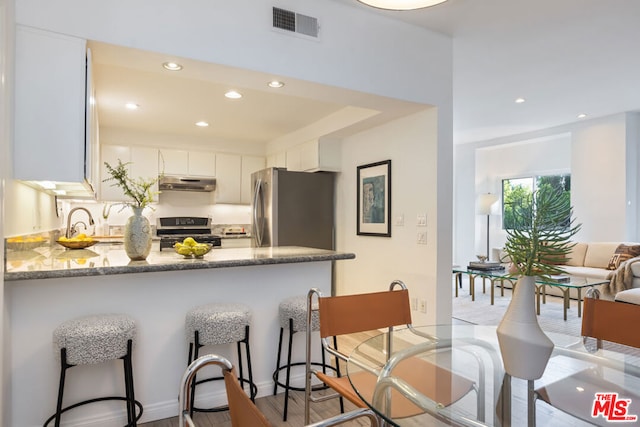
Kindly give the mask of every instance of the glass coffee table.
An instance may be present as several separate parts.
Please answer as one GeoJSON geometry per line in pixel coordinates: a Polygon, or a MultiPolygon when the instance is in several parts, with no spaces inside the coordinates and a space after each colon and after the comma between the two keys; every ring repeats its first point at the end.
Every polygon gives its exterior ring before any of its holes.
{"type": "Polygon", "coordinates": [[[563,295],[564,307],[564,320],[567,321],[567,309],[570,308],[570,293],[571,289],[575,289],[577,294],[577,314],[580,318],[582,314],[582,290],[585,288],[592,288],[592,287],[608,283],[609,281],[605,279],[589,278],[568,275],[569,281],[567,282],[563,282],[544,280],[540,279],[536,281],[536,294],[537,314],[540,315],[540,300],[542,295],[543,303],[546,303],[546,288],[550,286],[555,287],[560,289],[563,295]]]}
{"type": "MultiPolygon", "coordinates": [[[[476,270],[457,266],[453,268],[453,273],[456,279],[456,283],[461,283],[461,278],[463,274],[467,275],[469,278],[469,290],[472,300],[475,301],[475,279],[479,277],[483,279],[483,293],[486,293],[485,281],[488,280],[491,284],[490,288],[491,304],[492,306],[494,303],[496,282],[500,284],[501,296],[504,296],[504,281],[506,280],[512,283],[514,287],[517,279],[509,275],[506,269],[498,270],[476,270]]],[[[458,287],[456,286],[455,296],[458,297],[458,287]]]]}
{"type": "MultiPolygon", "coordinates": [[[[537,314],[540,315],[541,297],[542,295],[542,303],[546,303],[546,293],[547,287],[555,287],[560,289],[562,293],[564,307],[563,308],[564,320],[567,320],[567,311],[570,307],[570,295],[571,289],[575,289],[577,296],[577,313],[580,318],[582,314],[582,289],[589,288],[608,283],[606,279],[589,278],[567,275],[568,281],[562,281],[544,280],[541,278],[536,279],[536,306],[537,314]]],[[[473,302],[475,299],[475,278],[483,278],[483,293],[487,291],[484,285],[486,279],[491,283],[490,290],[491,305],[494,305],[496,283],[500,285],[501,296],[504,296],[504,282],[509,281],[514,289],[517,282],[517,277],[509,275],[506,269],[500,270],[476,270],[463,267],[453,267],[453,273],[456,279],[456,283],[460,282],[463,274],[469,277],[470,294],[473,302]]],[[[455,296],[458,297],[458,286],[455,286],[455,296]]]]}

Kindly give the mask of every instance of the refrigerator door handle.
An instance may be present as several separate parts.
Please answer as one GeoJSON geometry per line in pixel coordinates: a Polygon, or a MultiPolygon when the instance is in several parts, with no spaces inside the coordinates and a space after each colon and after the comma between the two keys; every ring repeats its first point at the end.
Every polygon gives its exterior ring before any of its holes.
{"type": "MultiPolygon", "coordinates": [[[[258,247],[262,247],[262,232],[264,217],[262,220],[259,224],[258,211],[259,207],[258,203],[259,201],[264,205],[264,198],[260,196],[262,196],[262,179],[258,178],[255,185],[253,201],[253,215],[254,233],[258,247]]],[[[260,206],[263,213],[264,211],[264,206],[260,206]]]]}

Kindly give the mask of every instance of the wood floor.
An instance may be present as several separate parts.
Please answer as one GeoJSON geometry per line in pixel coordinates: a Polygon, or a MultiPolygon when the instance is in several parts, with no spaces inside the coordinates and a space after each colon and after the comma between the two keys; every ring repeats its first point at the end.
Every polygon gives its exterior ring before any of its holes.
{"type": "MultiPolygon", "coordinates": [[[[289,395],[288,418],[286,422],[282,422],[282,416],[284,397],[283,393],[273,396],[260,397],[256,399],[256,405],[264,414],[274,427],[299,427],[304,426],[304,392],[292,391],[289,395]]],[[[197,427],[232,427],[227,411],[214,413],[194,413],[194,422],[197,427]]],[[[311,422],[315,422],[340,414],[339,403],[337,399],[332,399],[325,402],[312,404],[310,414],[311,422]]],[[[339,337],[338,347],[348,354],[355,345],[368,337],[380,333],[376,332],[367,332],[339,337]]],[[[178,427],[178,417],[171,418],[140,424],[139,427],[178,427]]],[[[342,425],[346,427],[355,426],[369,426],[367,419],[360,419],[342,425]]],[[[345,411],[357,408],[349,402],[345,402],[345,411]]]]}
{"type": "MultiPolygon", "coordinates": [[[[282,426],[287,427],[300,427],[304,425],[304,392],[294,392],[290,394],[288,422],[282,422],[282,413],[284,394],[279,394],[275,396],[267,396],[256,399],[256,404],[274,427],[282,426]]],[[[536,404],[537,424],[554,427],[573,427],[589,425],[550,407],[543,403],[536,404]]],[[[216,426],[231,427],[228,411],[217,413],[196,413],[193,418],[197,427],[211,427],[216,426]]],[[[336,398],[326,402],[311,404],[311,421],[315,422],[339,414],[339,406],[336,398]]],[[[364,333],[340,338],[339,347],[348,353],[357,344],[374,333],[364,333]]],[[[138,425],[142,427],[178,427],[178,421],[177,417],[161,420],[138,425]]],[[[514,401],[526,401],[526,393],[517,392],[516,388],[526,390],[526,382],[515,379],[514,390],[514,401]]],[[[512,426],[526,425],[526,413],[512,413],[512,426]]],[[[471,306],[475,310],[487,310],[492,306],[480,296],[471,306]]],[[[414,427],[435,426],[441,426],[448,425],[431,418],[427,421],[418,422],[414,427]]],[[[367,426],[369,422],[363,419],[344,424],[346,426],[367,426]]],[[[561,306],[562,302],[561,298],[549,298],[548,304],[561,306]]],[[[356,408],[348,402],[345,402],[345,409],[348,410],[356,408]]],[[[452,319],[457,323],[467,323],[460,320],[452,319]]],[[[523,403],[518,406],[522,407],[523,403]]]]}

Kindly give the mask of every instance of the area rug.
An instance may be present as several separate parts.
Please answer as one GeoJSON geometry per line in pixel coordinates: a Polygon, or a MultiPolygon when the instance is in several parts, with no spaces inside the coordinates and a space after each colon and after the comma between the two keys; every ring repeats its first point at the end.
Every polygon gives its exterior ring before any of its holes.
{"type": "MultiPolygon", "coordinates": [[[[480,325],[498,325],[502,318],[511,299],[512,289],[504,289],[504,296],[500,296],[500,288],[496,287],[494,297],[494,305],[490,304],[490,284],[487,280],[485,294],[480,280],[476,280],[476,287],[475,302],[470,297],[468,280],[463,280],[462,288],[458,289],[458,298],[453,293],[452,317],[457,320],[480,325]]],[[[546,304],[541,304],[540,314],[537,319],[541,327],[545,332],[562,334],[576,337],[576,343],[581,339],[581,326],[582,318],[577,316],[577,300],[571,300],[566,322],[563,317],[563,299],[555,296],[547,296],[546,304]]],[[[604,342],[604,348],[636,357],[640,367],[640,349],[604,342]]]]}

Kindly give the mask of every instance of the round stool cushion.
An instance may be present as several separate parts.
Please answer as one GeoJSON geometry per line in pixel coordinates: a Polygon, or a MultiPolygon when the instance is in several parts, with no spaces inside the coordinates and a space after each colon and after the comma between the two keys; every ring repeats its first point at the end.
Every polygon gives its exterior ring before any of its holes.
{"type": "Polygon", "coordinates": [[[74,365],[98,364],[105,361],[119,359],[127,354],[127,346],[128,340],[135,340],[136,327],[135,322],[131,317],[123,314],[102,314],[98,315],[91,315],[72,319],[61,324],[53,331],[53,341],[59,355],[61,348],[66,348],[67,363],[74,365]]]}
{"type": "Polygon", "coordinates": [[[251,319],[251,313],[250,308],[242,304],[235,304],[214,303],[196,307],[190,310],[186,316],[186,333],[188,342],[193,343],[195,331],[198,331],[200,344],[205,345],[212,345],[233,343],[245,339],[246,326],[250,325],[251,319]]]}
{"type": "MultiPolygon", "coordinates": [[[[279,318],[281,328],[285,329],[289,328],[289,319],[293,319],[293,331],[307,331],[307,301],[308,297],[304,295],[287,298],[281,301],[279,305],[279,318]]],[[[319,316],[317,309],[317,301],[314,301],[312,316],[312,331],[317,331],[320,329],[319,316]]]]}

